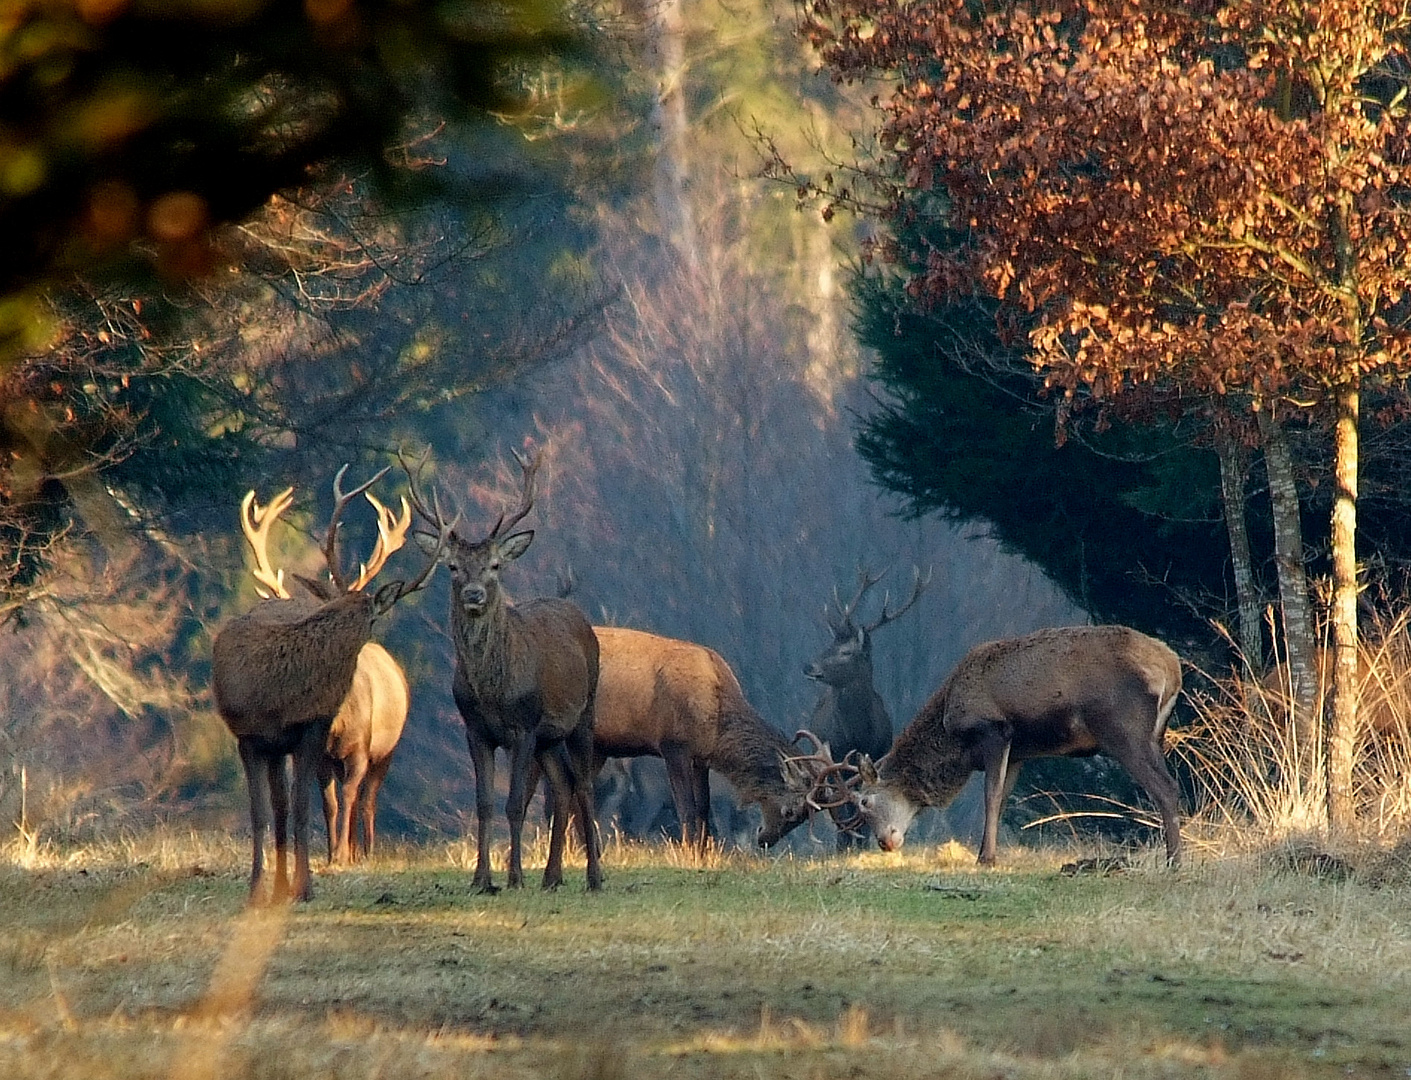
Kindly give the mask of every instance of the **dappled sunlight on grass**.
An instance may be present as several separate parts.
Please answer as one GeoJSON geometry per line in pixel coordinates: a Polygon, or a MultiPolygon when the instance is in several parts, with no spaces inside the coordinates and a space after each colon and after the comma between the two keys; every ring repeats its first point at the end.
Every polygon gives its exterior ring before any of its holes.
{"type": "Polygon", "coordinates": [[[953,844],[813,857],[616,844],[609,849],[607,888],[588,895],[580,878],[559,889],[475,893],[455,843],[386,845],[371,862],[321,875],[314,903],[251,913],[245,907],[246,842],[177,832],[78,848],[53,847],[46,868],[0,870],[0,900],[13,924],[0,946],[0,1074],[23,1080],[203,1080],[207,1077],[484,1077],[582,1080],[648,1076],[839,1080],[850,1075],[967,1078],[1342,1076],[1346,1064],[1411,1068],[1402,1004],[1411,989],[1411,936],[1404,919],[1408,890],[1316,876],[1265,851],[1228,859],[1198,858],[1174,873],[1141,850],[1096,873],[1065,869],[1084,856],[1102,863],[1110,848],[1004,848],[999,868],[977,867],[972,849],[953,844]]]}

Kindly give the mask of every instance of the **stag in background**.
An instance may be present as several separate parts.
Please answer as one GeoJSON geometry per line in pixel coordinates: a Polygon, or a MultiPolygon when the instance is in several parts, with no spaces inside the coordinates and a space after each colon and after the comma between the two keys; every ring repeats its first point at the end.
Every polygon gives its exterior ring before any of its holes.
{"type": "Polygon", "coordinates": [[[994,864],[1000,814],[1024,761],[1045,756],[1082,756],[1103,752],[1116,759],[1153,801],[1160,811],[1169,864],[1180,863],[1179,790],[1162,756],[1165,729],[1181,688],[1181,661],[1166,644],[1123,626],[1052,628],[1022,637],[986,643],[971,650],[902,732],[889,752],[877,763],[863,757],[858,769],[841,762],[813,772],[813,799],[835,801],[845,773],[850,797],[885,851],[899,850],[911,821],[924,806],[948,806],[975,771],[985,771],[984,826],[979,863],[994,864]]]}
{"type": "MultiPolygon", "coordinates": [[[[593,813],[593,726],[599,670],[599,644],[588,619],[576,605],[562,598],[540,598],[513,606],[499,582],[502,567],[523,555],[533,539],[534,531],[510,532],[533,509],[535,477],[542,458],[537,453],[531,461],[516,455],[522,471],[519,507],[507,518],[503,513],[483,539],[469,541],[452,530],[445,552],[451,575],[451,632],[456,658],[451,692],[464,721],[476,779],[477,861],[472,884],[482,892],[494,892],[490,862],[490,832],[494,808],[495,749],[506,749],[510,762],[510,784],[506,807],[510,836],[509,887],[523,887],[522,838],[533,764],[537,763],[550,783],[552,836],[542,887],[557,888],[562,882],[562,859],[571,808],[579,813],[584,829],[588,889],[601,888],[598,841],[593,813]]],[[[417,513],[434,520],[418,490],[425,459],[414,469],[404,463],[417,513]]]]}
{"type": "Polygon", "coordinates": [[[757,803],[764,818],[755,838],[760,846],[771,846],[808,817],[806,802],[787,780],[785,762],[796,753],[790,743],[752,708],[727,662],[711,648],[632,629],[595,626],[601,655],[594,740],[595,775],[605,759],[653,755],[663,759],[684,843],[703,851],[712,833],[709,773],[713,768],[729,779],[742,803],[757,803]]]}
{"type": "Polygon", "coordinates": [[[237,740],[249,792],[253,843],[250,897],[255,904],[265,901],[264,834],[273,816],[276,852],[273,900],[310,900],[313,892],[309,864],[309,788],[314,784],[334,718],[350,693],[362,648],[369,642],[375,620],[390,611],[397,601],[422,587],[451,531],[436,512],[439,534],[435,552],[411,582],[394,581],[369,594],[365,588],[404,542],[412,515],[404,499],[400,520],[368,493],[378,517],[378,538],[370,559],[352,579],[343,573],[339,540],[340,521],[350,502],[371,487],[387,470],[349,492],[341,487],[346,465],[333,480],[335,502],[324,548],[324,559],[335,590],[330,600],[305,603],[283,599],[283,572],[271,569],[265,548],[269,527],[291,500],[292,488],[282,492],[269,507],[258,507],[252,490],[241,503],[242,528],[258,562],[256,577],[274,590],[256,608],[227,622],[213,642],[213,691],[218,711],[237,740]],[[294,767],[293,808],[294,864],[292,885],[288,879],[289,788],[287,762],[292,756],[294,767]]]}
{"type": "Polygon", "coordinates": [[[370,857],[375,849],[375,820],[378,795],[389,770],[409,712],[409,690],[405,673],[395,659],[377,642],[368,642],[361,651],[351,688],[331,726],[319,773],[328,838],[330,863],[349,864],[355,856],[370,857]],[[357,833],[356,848],[353,843],[354,829],[357,833]]]}
{"type": "MultiPolygon", "coordinates": [[[[857,615],[858,604],[886,573],[872,575],[864,567],[858,571],[858,588],[850,600],[843,604],[835,587],[832,608],[825,606],[825,617],[833,638],[823,652],[803,669],[806,676],[825,685],[809,719],[808,730],[841,759],[853,753],[877,759],[885,755],[893,743],[892,719],[873,682],[872,635],[881,628],[895,621],[913,607],[930,581],[929,573],[924,579],[918,568],[914,568],[911,596],[895,611],[890,609],[890,594],[885,594],[880,613],[870,622],[861,622],[857,615]]],[[[839,849],[847,848],[865,835],[856,828],[839,829],[837,841],[839,849]]]]}

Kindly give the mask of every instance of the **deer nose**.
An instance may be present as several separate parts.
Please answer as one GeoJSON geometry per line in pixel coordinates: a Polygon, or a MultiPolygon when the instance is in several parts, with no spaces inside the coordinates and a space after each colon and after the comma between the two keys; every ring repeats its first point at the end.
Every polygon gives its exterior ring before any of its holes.
{"type": "Polygon", "coordinates": [[[878,844],[882,851],[891,852],[901,849],[902,844],[902,836],[894,829],[889,829],[877,834],[878,844]]]}
{"type": "Polygon", "coordinates": [[[471,607],[483,606],[486,602],[487,594],[485,587],[477,583],[468,583],[460,591],[461,600],[464,605],[471,607]]]}

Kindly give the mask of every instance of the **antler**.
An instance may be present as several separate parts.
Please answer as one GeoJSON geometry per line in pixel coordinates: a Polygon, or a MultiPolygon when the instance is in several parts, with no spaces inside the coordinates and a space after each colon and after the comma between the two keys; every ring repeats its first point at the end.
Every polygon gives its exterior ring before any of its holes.
{"type": "MultiPolygon", "coordinates": [[[[395,581],[381,587],[375,598],[375,604],[379,610],[385,611],[403,597],[422,588],[439,561],[459,520],[459,515],[449,522],[445,521],[437,500],[433,494],[433,521],[436,527],[436,543],[421,570],[411,582],[395,581]]],[[[410,523],[410,510],[404,497],[403,502],[403,517],[397,524],[395,535],[399,548],[410,523]]],[[[380,514],[390,519],[390,513],[379,505],[380,514]]],[[[378,525],[381,532],[382,522],[378,525]]]]}
{"type": "MultiPolygon", "coordinates": [[[[825,811],[856,803],[855,789],[861,784],[861,770],[853,761],[856,752],[849,752],[842,761],[834,761],[827,745],[814,733],[806,729],[798,729],[793,740],[806,739],[813,743],[814,753],[785,757],[784,764],[789,767],[809,786],[804,800],[812,811],[825,811]]],[[[850,826],[838,825],[846,831],[856,831],[861,822],[852,822],[850,826]]]]}
{"type": "Polygon", "coordinates": [[[519,508],[507,519],[502,512],[490,534],[490,538],[497,538],[511,529],[529,513],[533,506],[535,478],[543,458],[542,450],[536,451],[532,458],[527,460],[517,451],[511,450],[521,469],[521,491],[519,508]]]}
{"type": "Polygon", "coordinates": [[[293,487],[289,487],[274,497],[269,505],[262,508],[255,500],[256,494],[253,488],[247,492],[241,503],[241,523],[242,531],[254,554],[257,565],[253,575],[257,582],[267,587],[271,592],[256,588],[262,598],[278,597],[289,600],[290,595],[283,583],[283,569],[276,571],[271,566],[267,550],[268,535],[273,523],[293,502],[293,487]]]}
{"type": "Polygon", "coordinates": [[[366,492],[365,497],[374,507],[378,516],[378,538],[369,561],[360,567],[360,572],[352,587],[352,591],[361,591],[382,568],[388,557],[402,547],[412,520],[412,511],[407,498],[402,496],[402,509],[400,517],[395,517],[389,509],[370,493],[366,492]]]}
{"type": "Polygon", "coordinates": [[[842,617],[836,622],[828,616],[829,625],[837,634],[851,626],[854,613],[858,604],[867,592],[885,576],[886,570],[874,576],[863,566],[858,569],[859,587],[851,600],[846,605],[842,603],[836,585],[833,590],[833,601],[842,617]]]}
{"type": "Polygon", "coordinates": [[[439,522],[441,518],[438,492],[433,488],[430,504],[422,497],[419,486],[423,472],[430,458],[430,446],[424,450],[414,468],[409,464],[400,447],[397,451],[398,460],[407,478],[411,504],[418,516],[429,522],[439,522]]]}
{"type": "Polygon", "coordinates": [[[885,625],[897,619],[913,606],[932,580],[933,568],[929,568],[923,580],[919,567],[913,565],[913,583],[911,595],[901,607],[893,612],[888,610],[890,595],[885,593],[881,614],[864,628],[869,635],[885,625]]]}
{"type": "MultiPolygon", "coordinates": [[[[324,550],[324,556],[331,578],[339,590],[346,593],[360,589],[362,584],[350,585],[342,575],[338,541],[341,518],[349,503],[365,492],[388,472],[390,467],[385,467],[364,483],[348,492],[342,491],[342,481],[349,467],[345,463],[336,474],[333,484],[335,503],[328,527],[324,550]]],[[[360,574],[359,581],[366,585],[360,574]]]]}

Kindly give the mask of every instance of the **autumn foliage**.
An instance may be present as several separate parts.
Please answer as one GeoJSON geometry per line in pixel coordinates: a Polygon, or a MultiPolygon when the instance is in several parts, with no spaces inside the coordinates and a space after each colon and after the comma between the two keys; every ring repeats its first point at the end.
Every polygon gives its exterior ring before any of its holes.
{"type": "Polygon", "coordinates": [[[1407,70],[1401,39],[1409,20],[1401,3],[1253,3],[1170,5],[1092,1],[1035,6],[989,5],[981,17],[965,0],[821,0],[813,5],[809,34],[839,79],[893,75],[896,89],[877,103],[885,118],[880,143],[894,157],[904,215],[909,192],[939,190],[948,201],[955,246],[931,250],[911,287],[923,299],[982,288],[1039,314],[1029,344],[1050,385],[1071,396],[1083,386],[1099,399],[1139,385],[1196,393],[1306,396],[1358,376],[1398,373],[1411,360],[1402,309],[1411,226],[1405,214],[1407,137],[1402,98],[1407,70]]]}

